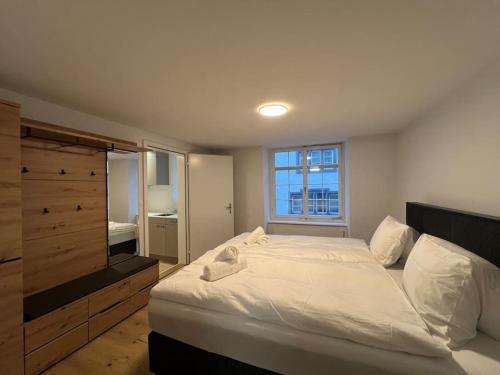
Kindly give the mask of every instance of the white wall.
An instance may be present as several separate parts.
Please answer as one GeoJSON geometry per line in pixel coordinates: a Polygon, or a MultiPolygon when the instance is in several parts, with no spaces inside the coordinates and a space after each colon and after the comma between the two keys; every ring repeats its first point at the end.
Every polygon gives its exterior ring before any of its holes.
{"type": "Polygon", "coordinates": [[[168,213],[173,212],[173,210],[177,208],[172,198],[172,185],[153,185],[148,187],[148,208],[149,212],[159,212],[168,213]]]}
{"type": "Polygon", "coordinates": [[[139,183],[138,178],[138,160],[123,159],[123,160],[108,160],[109,170],[109,183],[108,187],[109,199],[109,220],[123,223],[127,222],[136,223],[136,217],[138,214],[138,204],[139,196],[138,187],[139,183]]]}
{"type": "Polygon", "coordinates": [[[395,208],[400,218],[405,218],[405,201],[415,201],[500,216],[500,59],[437,107],[428,114],[399,134],[397,145],[398,173],[399,188],[395,203],[395,208]]]}
{"type": "Polygon", "coordinates": [[[392,214],[393,202],[396,185],[396,135],[379,135],[375,136],[353,137],[347,143],[348,193],[350,232],[351,237],[363,239],[368,242],[379,224],[385,216],[392,214]]]}
{"type": "Polygon", "coordinates": [[[193,145],[184,142],[169,138],[134,127],[105,119],[89,114],[58,105],[1,88],[0,89],[0,98],[8,100],[17,103],[21,105],[21,116],[41,121],[107,136],[140,143],[144,139],[155,140],[153,141],[185,151],[194,152],[207,152],[205,150],[193,145]]]}
{"type": "MultiPolygon", "coordinates": [[[[347,221],[350,225],[350,232],[351,236],[364,239],[368,241],[381,220],[387,215],[392,213],[395,184],[395,161],[396,135],[377,135],[379,136],[356,137],[349,139],[346,143],[346,165],[348,172],[346,184],[346,201],[347,221]]],[[[261,147],[254,147],[231,150],[227,152],[233,156],[234,164],[235,224],[235,234],[252,230],[259,225],[266,227],[269,220],[269,186],[268,155],[267,150],[261,147]]],[[[325,236],[338,235],[343,236],[344,227],[331,228],[326,226],[274,224],[267,229],[274,233],[303,234],[312,234],[325,236]]]]}
{"type": "Polygon", "coordinates": [[[242,232],[251,231],[258,226],[265,227],[264,172],[264,153],[262,147],[254,147],[231,150],[227,153],[233,156],[234,201],[235,235],[241,234],[242,232]]]}

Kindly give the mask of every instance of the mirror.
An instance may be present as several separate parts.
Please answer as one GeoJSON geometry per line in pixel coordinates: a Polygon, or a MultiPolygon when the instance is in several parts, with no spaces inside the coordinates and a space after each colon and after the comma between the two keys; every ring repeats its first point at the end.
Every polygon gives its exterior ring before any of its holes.
{"type": "Polygon", "coordinates": [[[117,152],[107,152],[107,159],[108,193],[108,249],[109,265],[115,264],[134,256],[139,253],[139,240],[138,225],[139,203],[139,155],[135,153],[117,152]]]}
{"type": "Polygon", "coordinates": [[[164,275],[178,265],[187,263],[186,249],[187,245],[186,200],[186,193],[185,155],[165,150],[149,151],[146,157],[146,168],[147,190],[146,194],[147,226],[148,256],[159,260],[160,274],[164,275]]]}

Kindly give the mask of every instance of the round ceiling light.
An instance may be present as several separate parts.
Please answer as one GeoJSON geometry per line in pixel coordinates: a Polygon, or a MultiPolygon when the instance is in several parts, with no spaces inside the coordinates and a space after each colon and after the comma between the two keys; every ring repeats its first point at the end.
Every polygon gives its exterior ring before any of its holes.
{"type": "Polygon", "coordinates": [[[285,104],[279,103],[268,103],[262,105],[258,107],[258,111],[262,116],[271,117],[276,117],[281,116],[287,113],[289,109],[288,108],[285,104]]]}

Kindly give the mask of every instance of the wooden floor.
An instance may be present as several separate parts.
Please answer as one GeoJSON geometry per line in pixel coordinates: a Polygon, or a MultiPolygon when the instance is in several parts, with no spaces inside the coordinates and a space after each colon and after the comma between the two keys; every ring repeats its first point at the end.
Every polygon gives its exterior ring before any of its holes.
{"type": "Polygon", "coordinates": [[[135,374],[139,375],[146,374],[151,374],[149,371],[147,337],[150,330],[148,322],[147,306],[134,314],[51,368],[44,373],[45,375],[52,374],[56,375],[91,374],[118,374],[122,375],[135,374]]]}

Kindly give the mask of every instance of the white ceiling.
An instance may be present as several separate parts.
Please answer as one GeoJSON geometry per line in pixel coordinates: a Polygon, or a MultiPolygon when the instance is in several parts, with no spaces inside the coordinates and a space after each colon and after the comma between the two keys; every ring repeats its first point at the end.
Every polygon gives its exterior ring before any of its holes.
{"type": "Polygon", "coordinates": [[[104,0],[68,1],[0,0],[0,86],[93,114],[196,144],[212,147],[321,143],[354,135],[372,134],[392,131],[406,125],[495,58],[500,51],[500,0],[384,0],[348,1],[238,0],[116,1],[104,0]],[[283,118],[268,119],[260,117],[254,109],[261,103],[275,100],[291,103],[292,111],[283,118]]]}

